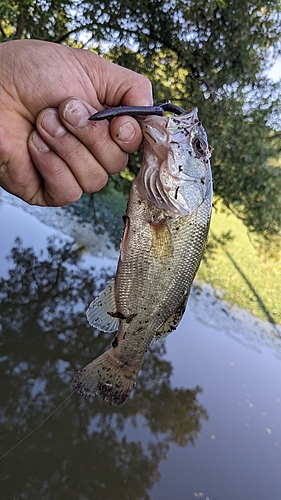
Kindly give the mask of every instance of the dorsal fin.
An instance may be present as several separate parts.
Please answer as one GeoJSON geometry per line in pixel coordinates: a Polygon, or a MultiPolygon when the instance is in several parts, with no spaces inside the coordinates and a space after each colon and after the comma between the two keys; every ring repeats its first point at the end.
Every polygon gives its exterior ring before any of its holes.
{"type": "Polygon", "coordinates": [[[93,300],[86,311],[86,315],[87,319],[92,326],[100,330],[107,332],[113,332],[118,330],[119,325],[119,321],[118,317],[111,316],[110,313],[116,313],[115,290],[115,279],[113,278],[109,283],[107,287],[99,293],[97,297],[93,300]]]}

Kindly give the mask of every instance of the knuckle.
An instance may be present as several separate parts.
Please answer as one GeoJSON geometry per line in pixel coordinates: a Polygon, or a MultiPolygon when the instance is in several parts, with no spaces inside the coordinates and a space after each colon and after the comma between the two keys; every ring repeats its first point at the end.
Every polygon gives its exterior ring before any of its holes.
{"type": "Polygon", "coordinates": [[[150,91],[151,89],[152,91],[152,84],[150,80],[145,76],[144,75],[140,75],[141,77],[141,83],[142,87],[143,87],[150,91]]]}
{"type": "Polygon", "coordinates": [[[114,174],[118,173],[123,170],[126,166],[128,162],[128,154],[124,153],[122,153],[122,157],[121,155],[119,161],[116,161],[113,167],[112,169],[111,167],[111,172],[114,174]]]}
{"type": "Polygon", "coordinates": [[[6,176],[8,172],[8,164],[7,162],[2,160],[1,162],[1,156],[0,158],[0,179],[6,176]]]}
{"type": "Polygon", "coordinates": [[[12,143],[11,139],[7,134],[3,133],[1,137],[0,146],[0,178],[4,177],[9,176],[12,174],[14,169],[13,164],[14,164],[13,157],[12,143]]]}
{"type": "Polygon", "coordinates": [[[82,188],[77,185],[69,185],[65,187],[65,189],[60,191],[60,194],[56,191],[53,193],[51,188],[46,189],[45,198],[48,206],[65,206],[73,203],[77,201],[82,196],[83,192],[82,188]]]}
{"type": "Polygon", "coordinates": [[[96,173],[94,177],[90,180],[90,179],[85,180],[83,183],[82,188],[85,193],[89,193],[96,192],[100,190],[107,184],[108,178],[108,174],[103,170],[98,173],[96,173]]]}

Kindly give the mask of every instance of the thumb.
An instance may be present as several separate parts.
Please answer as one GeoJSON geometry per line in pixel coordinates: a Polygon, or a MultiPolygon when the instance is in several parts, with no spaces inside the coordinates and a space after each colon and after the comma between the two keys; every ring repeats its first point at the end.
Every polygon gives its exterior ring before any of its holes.
{"type": "Polygon", "coordinates": [[[86,72],[89,76],[95,90],[98,99],[101,104],[109,106],[132,105],[148,106],[153,104],[152,87],[151,82],[145,76],[126,68],[122,67],[107,60],[88,51],[82,51],[84,56],[82,60],[80,52],[80,64],[82,63],[86,72]],[[93,55],[96,58],[93,60],[93,55]]]}

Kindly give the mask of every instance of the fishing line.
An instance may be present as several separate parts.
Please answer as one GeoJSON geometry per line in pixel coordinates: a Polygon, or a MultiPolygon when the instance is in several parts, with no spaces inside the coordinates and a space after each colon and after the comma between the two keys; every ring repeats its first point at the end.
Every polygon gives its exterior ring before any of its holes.
{"type": "Polygon", "coordinates": [[[0,460],[1,460],[12,451],[16,448],[30,436],[40,428],[56,411],[75,393],[75,390],[73,390],[54,410],[36,427],[25,436],[18,442],[7,451],[1,456],[0,455],[0,460]]]}

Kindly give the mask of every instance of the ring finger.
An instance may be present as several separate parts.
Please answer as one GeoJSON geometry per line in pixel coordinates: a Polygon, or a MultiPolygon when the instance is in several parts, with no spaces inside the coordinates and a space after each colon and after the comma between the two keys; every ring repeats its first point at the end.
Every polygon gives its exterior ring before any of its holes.
{"type": "MultiPolygon", "coordinates": [[[[51,108],[43,111],[39,114],[36,122],[38,131],[41,137],[58,157],[58,168],[62,168],[64,163],[71,172],[84,192],[91,192],[99,190],[106,182],[107,174],[102,165],[96,159],[89,150],[80,140],[67,130],[61,121],[59,115],[58,110],[51,108]],[[63,163],[59,160],[63,160],[63,163]]],[[[44,167],[41,163],[41,168],[44,167]]]]}

